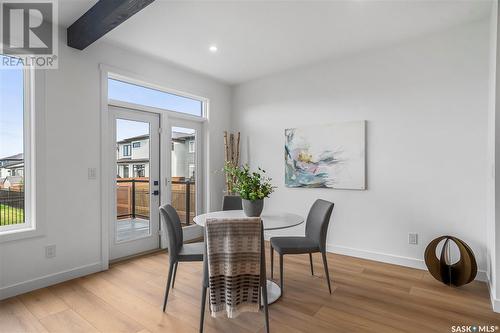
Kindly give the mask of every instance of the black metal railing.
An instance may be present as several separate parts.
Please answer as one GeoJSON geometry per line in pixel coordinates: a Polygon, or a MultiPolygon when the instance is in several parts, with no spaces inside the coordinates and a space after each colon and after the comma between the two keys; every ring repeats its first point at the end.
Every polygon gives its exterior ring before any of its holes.
{"type": "Polygon", "coordinates": [[[0,226],[19,224],[25,223],[25,199],[23,191],[13,191],[9,189],[0,189],[0,226]]]}
{"type": "Polygon", "coordinates": [[[149,219],[149,179],[117,179],[117,219],[140,217],[139,218],[149,219]],[[137,184],[140,184],[144,186],[138,186],[137,184]]]}

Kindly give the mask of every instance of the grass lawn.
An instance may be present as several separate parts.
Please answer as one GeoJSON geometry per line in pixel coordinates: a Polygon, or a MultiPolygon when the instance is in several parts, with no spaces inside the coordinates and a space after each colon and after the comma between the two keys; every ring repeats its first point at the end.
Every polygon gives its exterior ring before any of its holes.
{"type": "Polygon", "coordinates": [[[0,204],[0,226],[5,225],[24,223],[24,213],[23,209],[15,208],[0,204]]]}

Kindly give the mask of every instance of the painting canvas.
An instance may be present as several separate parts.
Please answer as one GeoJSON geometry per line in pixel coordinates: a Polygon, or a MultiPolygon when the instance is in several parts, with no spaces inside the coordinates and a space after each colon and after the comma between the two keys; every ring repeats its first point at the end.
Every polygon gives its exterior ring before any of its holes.
{"type": "Polygon", "coordinates": [[[290,187],[348,189],[365,189],[365,121],[353,121],[349,122],[342,122],[325,125],[289,129],[285,129],[285,186],[290,187]]]}

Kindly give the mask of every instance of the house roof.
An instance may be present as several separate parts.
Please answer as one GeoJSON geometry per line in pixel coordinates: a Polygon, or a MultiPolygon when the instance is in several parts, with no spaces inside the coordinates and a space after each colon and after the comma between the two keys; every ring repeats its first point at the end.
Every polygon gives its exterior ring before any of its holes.
{"type": "Polygon", "coordinates": [[[2,158],[0,158],[0,161],[16,161],[23,160],[23,153],[20,153],[13,155],[2,158]]]}
{"type": "Polygon", "coordinates": [[[127,138],[126,138],[122,140],[117,142],[117,143],[121,144],[122,143],[128,143],[134,141],[142,140],[147,139],[149,139],[149,134],[145,134],[147,135],[143,135],[127,138]]]}
{"type": "Polygon", "coordinates": [[[11,167],[15,165],[17,165],[21,166],[23,163],[23,153],[20,153],[15,155],[4,157],[5,158],[0,158],[0,167],[6,168],[11,167]]]}
{"type": "MultiPolygon", "coordinates": [[[[193,140],[195,136],[192,134],[183,133],[174,131],[173,133],[172,131],[172,139],[175,141],[179,142],[183,142],[187,140],[193,140]]],[[[145,139],[149,139],[149,134],[145,134],[147,135],[143,135],[127,138],[126,138],[117,142],[117,144],[121,144],[130,143],[134,141],[144,140],[145,139]]]]}
{"type": "Polygon", "coordinates": [[[181,141],[189,140],[194,138],[194,136],[193,134],[189,134],[180,132],[177,132],[173,131],[172,133],[172,137],[174,140],[176,139],[180,141],[183,140],[181,141]]]}
{"type": "Polygon", "coordinates": [[[9,169],[13,169],[20,168],[24,167],[24,163],[22,160],[21,162],[17,161],[11,161],[13,162],[8,162],[4,163],[3,168],[9,169]]]}
{"type": "Polygon", "coordinates": [[[122,158],[117,160],[117,163],[123,164],[123,163],[127,164],[132,163],[145,163],[149,162],[149,159],[136,159],[126,158],[122,158]]]}
{"type": "Polygon", "coordinates": [[[182,133],[176,132],[172,132],[172,140],[173,142],[184,143],[187,141],[191,141],[195,139],[195,136],[191,134],[182,133]]]}

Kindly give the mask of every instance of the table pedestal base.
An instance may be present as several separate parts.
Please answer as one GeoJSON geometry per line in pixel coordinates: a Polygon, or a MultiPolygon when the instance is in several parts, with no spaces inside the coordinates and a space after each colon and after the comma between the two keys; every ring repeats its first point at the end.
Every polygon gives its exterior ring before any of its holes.
{"type": "Polygon", "coordinates": [[[273,281],[268,279],[267,282],[267,292],[268,304],[271,304],[277,301],[281,296],[281,288],[277,283],[273,281]]]}

